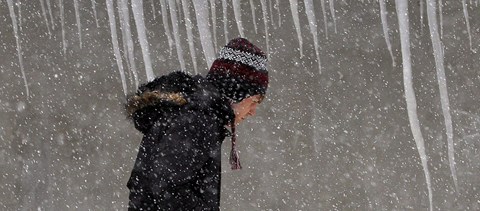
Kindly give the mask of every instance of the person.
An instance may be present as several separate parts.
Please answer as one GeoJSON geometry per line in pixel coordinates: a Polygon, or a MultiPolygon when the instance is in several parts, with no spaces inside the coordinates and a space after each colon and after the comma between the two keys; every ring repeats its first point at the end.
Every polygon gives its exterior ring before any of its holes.
{"type": "Polygon", "coordinates": [[[137,157],[127,185],[130,191],[128,210],[219,210],[220,204],[221,158],[221,144],[228,135],[232,137],[232,148],[230,158],[231,169],[241,169],[236,148],[236,140],[235,127],[247,117],[255,115],[257,105],[264,99],[268,85],[267,57],[263,51],[244,38],[235,38],[219,51],[219,55],[213,63],[206,77],[198,76],[192,76],[183,72],[175,72],[156,78],[152,81],[140,86],[135,94],[127,98],[126,109],[127,115],[133,122],[136,129],[143,133],[143,138],[140,144],[137,157]]]}

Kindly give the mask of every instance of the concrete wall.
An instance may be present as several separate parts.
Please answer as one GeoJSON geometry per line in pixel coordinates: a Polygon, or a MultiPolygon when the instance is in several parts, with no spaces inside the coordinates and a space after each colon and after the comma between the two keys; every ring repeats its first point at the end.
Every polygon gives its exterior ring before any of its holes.
{"type": "MultiPolygon", "coordinates": [[[[227,164],[229,144],[225,144],[222,183],[222,210],[427,210],[429,205],[426,181],[408,119],[404,90],[399,33],[394,1],[386,1],[392,46],[397,66],[393,67],[383,34],[378,1],[335,1],[337,33],[327,7],[328,39],[324,28],[322,10],[319,0],[314,2],[319,34],[322,71],[320,75],[303,2],[299,3],[299,9],[304,57],[300,58],[299,45],[288,1],[281,1],[278,14],[276,1],[271,0],[272,12],[269,21],[270,61],[269,67],[271,82],[268,96],[253,118],[239,127],[238,137],[243,170],[231,172],[227,164]]],[[[30,96],[26,95],[16,50],[16,44],[7,3],[3,0],[0,4],[0,147],[0,209],[8,210],[125,210],[128,203],[128,190],[126,186],[142,135],[124,117],[122,104],[125,99],[113,51],[105,1],[96,1],[99,28],[95,22],[90,1],[79,1],[83,45],[80,49],[73,1],[63,1],[65,12],[66,55],[63,51],[59,1],[51,1],[54,26],[49,22],[51,32],[49,36],[39,1],[21,1],[21,28],[19,37],[30,96]]],[[[473,51],[470,46],[461,1],[443,1],[443,43],[445,47],[445,68],[454,133],[456,167],[460,190],[455,191],[447,157],[447,142],[432,48],[425,10],[422,23],[419,1],[409,1],[410,32],[414,88],[432,183],[434,210],[480,210],[480,96],[479,50],[480,38],[480,13],[475,1],[468,1],[473,51]]],[[[169,51],[160,13],[152,14],[151,1],[144,1],[145,20],[154,74],[161,75],[180,68],[176,51],[169,51]]],[[[248,1],[241,4],[246,37],[266,50],[266,43],[260,1],[255,4],[258,30],[255,34],[248,1]]],[[[193,64],[190,58],[182,11],[179,25],[182,45],[188,71],[193,74],[193,64]]],[[[146,82],[143,60],[136,33],[133,27],[136,63],[141,83],[146,82]]],[[[200,73],[206,74],[208,66],[203,58],[198,29],[194,28],[196,52],[200,73]]],[[[218,48],[224,44],[221,1],[217,1],[218,48]]],[[[232,5],[228,5],[229,39],[238,35],[232,5]]],[[[129,93],[135,90],[132,73],[126,73],[129,93]]],[[[154,1],[155,10],[160,11],[160,2],[154,1]]]]}

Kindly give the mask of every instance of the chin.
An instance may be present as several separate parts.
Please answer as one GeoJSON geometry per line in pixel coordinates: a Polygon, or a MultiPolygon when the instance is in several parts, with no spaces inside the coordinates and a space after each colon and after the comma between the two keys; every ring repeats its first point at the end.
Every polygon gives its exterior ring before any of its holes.
{"type": "Polygon", "coordinates": [[[242,121],[243,122],[244,119],[243,118],[241,119],[235,120],[235,125],[239,125],[242,121]]]}

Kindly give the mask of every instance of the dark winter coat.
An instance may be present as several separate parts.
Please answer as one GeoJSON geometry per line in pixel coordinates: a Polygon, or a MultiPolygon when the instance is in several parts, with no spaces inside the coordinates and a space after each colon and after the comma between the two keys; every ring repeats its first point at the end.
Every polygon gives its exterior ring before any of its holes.
{"type": "Polygon", "coordinates": [[[222,97],[213,85],[200,76],[192,77],[181,72],[175,72],[165,76],[160,77],[151,82],[140,87],[136,95],[129,97],[126,107],[128,114],[134,122],[136,128],[144,134],[134,166],[127,186],[130,190],[129,210],[219,210],[220,202],[221,144],[229,132],[225,127],[234,117],[229,101],[222,97]]]}

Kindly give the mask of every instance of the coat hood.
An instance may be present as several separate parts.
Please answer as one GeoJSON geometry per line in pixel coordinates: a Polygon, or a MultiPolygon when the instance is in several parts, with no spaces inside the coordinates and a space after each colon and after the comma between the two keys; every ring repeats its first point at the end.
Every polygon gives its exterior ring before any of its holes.
{"type": "Polygon", "coordinates": [[[156,122],[168,121],[172,118],[182,113],[182,111],[195,112],[205,112],[211,114],[211,116],[225,125],[234,120],[234,113],[230,105],[230,101],[226,97],[219,93],[215,87],[203,77],[198,75],[193,77],[183,72],[178,71],[156,78],[152,81],[140,86],[135,94],[128,96],[125,108],[127,117],[132,120],[136,128],[145,135],[156,122]]]}

